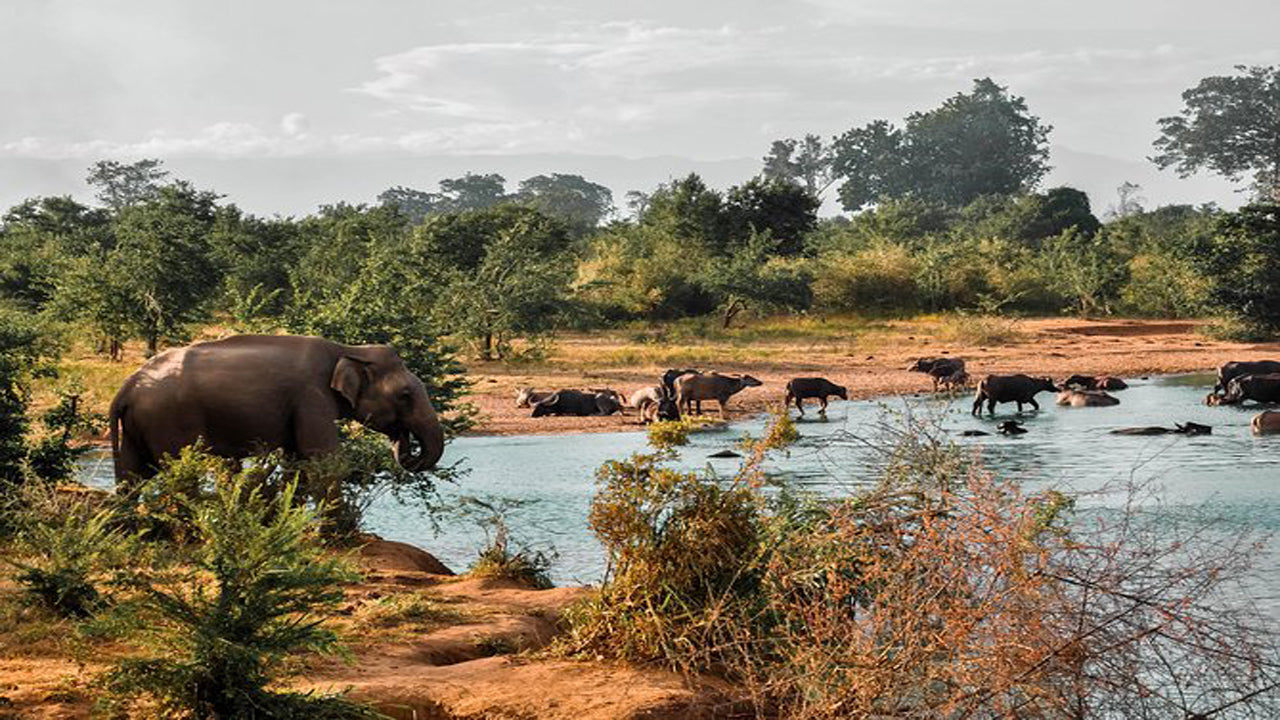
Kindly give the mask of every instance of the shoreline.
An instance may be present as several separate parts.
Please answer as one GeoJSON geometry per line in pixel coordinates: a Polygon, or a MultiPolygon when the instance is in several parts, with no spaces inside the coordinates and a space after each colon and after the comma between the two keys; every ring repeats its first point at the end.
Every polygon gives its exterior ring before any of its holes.
{"type": "Polygon", "coordinates": [[[512,366],[494,362],[469,364],[468,371],[475,384],[466,399],[481,411],[477,426],[460,437],[575,434],[643,431],[645,427],[632,409],[624,409],[624,414],[604,417],[529,417],[529,409],[513,407],[516,390],[526,386],[541,390],[581,387],[611,387],[625,394],[653,383],[666,367],[684,366],[752,375],[765,383],[737,394],[729,404],[729,422],[770,410],[782,402],[785,382],[794,377],[821,375],[848,388],[849,400],[932,394],[932,384],[927,375],[906,370],[909,363],[918,357],[945,356],[964,358],[975,382],[990,373],[1024,373],[1061,379],[1076,373],[1133,377],[1213,372],[1225,361],[1280,357],[1280,343],[1239,343],[1210,340],[1195,332],[1201,321],[1042,318],[1015,321],[1019,339],[1004,345],[978,345],[944,339],[941,321],[896,321],[872,337],[766,340],[749,345],[759,360],[741,360],[742,345],[710,342],[695,347],[697,356],[739,357],[720,363],[669,362],[601,363],[590,356],[626,355],[633,346],[590,335],[561,338],[550,361],[537,366],[512,366]]]}

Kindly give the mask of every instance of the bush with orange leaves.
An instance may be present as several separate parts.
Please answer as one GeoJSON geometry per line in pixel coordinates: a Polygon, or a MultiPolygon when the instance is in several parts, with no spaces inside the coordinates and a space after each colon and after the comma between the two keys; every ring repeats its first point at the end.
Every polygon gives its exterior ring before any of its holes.
{"type": "Polygon", "coordinates": [[[1271,620],[1251,606],[1239,583],[1248,576],[1258,546],[1251,536],[1200,512],[1176,511],[1152,502],[1147,487],[1132,485],[1078,498],[1051,491],[1031,493],[991,475],[924,425],[909,422],[884,449],[879,482],[873,489],[837,497],[803,497],[769,490],[760,466],[765,450],[761,445],[733,480],[716,480],[664,468],[661,456],[640,456],[603,467],[590,522],[611,556],[610,572],[597,597],[575,610],[558,650],[571,655],[658,663],[689,673],[711,673],[733,681],[759,716],[806,718],[1130,718],[1274,717],[1280,670],[1271,620]]]}

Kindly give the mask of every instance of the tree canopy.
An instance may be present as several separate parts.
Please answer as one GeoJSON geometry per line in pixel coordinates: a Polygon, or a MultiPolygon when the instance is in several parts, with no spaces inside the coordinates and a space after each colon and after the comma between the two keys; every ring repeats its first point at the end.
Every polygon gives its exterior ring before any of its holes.
{"type": "Polygon", "coordinates": [[[1161,135],[1154,143],[1158,153],[1151,160],[1162,169],[1173,168],[1183,178],[1204,168],[1235,181],[1252,172],[1256,194],[1280,201],[1280,67],[1255,67],[1237,66],[1238,75],[1207,77],[1181,95],[1185,105],[1179,115],[1159,119],[1161,135]]]}
{"type": "Polygon", "coordinates": [[[845,210],[856,211],[882,198],[909,195],[954,205],[964,205],[983,195],[1013,195],[1033,189],[1049,170],[1048,126],[1030,113],[1023,97],[1014,96],[990,78],[976,79],[970,93],[957,93],[936,109],[910,114],[902,128],[882,119],[845,133],[834,141],[833,173],[843,181],[838,192],[845,210]]]}

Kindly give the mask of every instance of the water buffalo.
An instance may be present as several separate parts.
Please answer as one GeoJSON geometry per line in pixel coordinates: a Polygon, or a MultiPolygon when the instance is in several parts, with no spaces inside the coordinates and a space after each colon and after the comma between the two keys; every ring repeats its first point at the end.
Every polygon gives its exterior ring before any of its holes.
{"type": "Polygon", "coordinates": [[[1267,410],[1253,417],[1250,424],[1253,434],[1258,435],[1280,434],[1280,412],[1267,410]]]}
{"type": "Polygon", "coordinates": [[[629,406],[637,409],[643,411],[644,407],[650,404],[656,404],[664,395],[664,387],[660,385],[641,388],[635,391],[629,396],[628,401],[629,406]]]}
{"type": "MultiPolygon", "coordinates": [[[[698,375],[703,374],[701,370],[689,368],[690,369],[667,369],[661,377],[661,383],[671,397],[677,397],[676,380],[685,375],[698,375]]],[[[701,415],[701,402],[697,400],[697,412],[701,415]]]]}
{"type": "Polygon", "coordinates": [[[516,394],[516,408],[530,407],[551,396],[553,393],[549,391],[545,392],[536,391],[532,388],[520,388],[516,394]]]}
{"type": "Polygon", "coordinates": [[[965,370],[965,361],[959,358],[955,358],[939,357],[940,358],[923,358],[915,360],[908,368],[909,371],[920,372],[930,374],[937,370],[946,375],[965,370]]]}
{"type": "Polygon", "coordinates": [[[1060,406],[1083,407],[1101,407],[1118,405],[1120,400],[1101,390],[1081,390],[1067,389],[1058,394],[1056,402],[1060,406]]]}
{"type": "Polygon", "coordinates": [[[619,411],[621,407],[620,403],[612,396],[575,390],[563,389],[557,391],[533,406],[532,417],[540,417],[548,415],[573,415],[578,416],[609,415],[619,411]]]}
{"type": "Polygon", "coordinates": [[[675,421],[680,419],[680,412],[678,404],[673,396],[663,391],[657,401],[646,403],[640,412],[642,420],[645,424],[661,421],[675,421]]]}
{"type": "Polygon", "coordinates": [[[730,397],[748,387],[761,386],[762,382],[749,375],[733,376],[714,373],[703,374],[688,374],[678,377],[675,381],[678,404],[685,413],[692,412],[693,403],[705,400],[717,400],[721,418],[726,418],[726,405],[730,397]]]}
{"type": "Polygon", "coordinates": [[[956,371],[948,374],[939,376],[935,374],[936,370],[930,373],[935,385],[935,390],[944,388],[949,391],[953,391],[959,388],[964,388],[969,385],[971,378],[969,374],[963,370],[956,371]]]}
{"type": "Polygon", "coordinates": [[[1270,373],[1268,374],[1251,374],[1235,376],[1227,383],[1226,390],[1221,399],[1219,404],[1237,404],[1249,400],[1261,403],[1267,403],[1280,402],[1280,373],[1270,373]]]}
{"type": "Polygon", "coordinates": [[[989,375],[980,382],[971,411],[973,415],[981,415],[982,403],[987,402],[989,414],[994,415],[994,410],[997,403],[1016,402],[1020,413],[1024,404],[1029,404],[1038,411],[1039,406],[1034,397],[1039,391],[1057,392],[1059,388],[1055,386],[1051,378],[1036,378],[1021,374],[1015,375],[989,375]]]}
{"type": "Polygon", "coordinates": [[[1181,424],[1175,423],[1175,428],[1168,428],[1160,426],[1152,426],[1121,428],[1112,430],[1109,434],[1123,435],[1148,436],[1169,434],[1198,435],[1212,434],[1212,427],[1192,422],[1181,424]]]}
{"type": "Polygon", "coordinates": [[[1008,436],[1024,434],[1028,432],[1021,422],[1014,420],[1007,420],[997,426],[997,430],[1001,433],[1008,436]]]}
{"type": "Polygon", "coordinates": [[[1120,390],[1127,389],[1128,385],[1121,379],[1106,375],[1098,376],[1072,375],[1062,383],[1062,387],[1083,390],[1120,390]]]}
{"type": "Polygon", "coordinates": [[[813,398],[820,402],[820,414],[825,415],[829,396],[835,396],[848,401],[846,388],[819,377],[792,378],[787,384],[784,405],[790,405],[793,401],[802,416],[804,415],[803,400],[813,398]]]}
{"type": "Polygon", "coordinates": [[[1280,361],[1263,360],[1261,361],[1231,361],[1224,364],[1219,368],[1213,392],[1218,393],[1224,392],[1233,378],[1251,374],[1255,375],[1276,373],[1280,373],[1280,361]]]}

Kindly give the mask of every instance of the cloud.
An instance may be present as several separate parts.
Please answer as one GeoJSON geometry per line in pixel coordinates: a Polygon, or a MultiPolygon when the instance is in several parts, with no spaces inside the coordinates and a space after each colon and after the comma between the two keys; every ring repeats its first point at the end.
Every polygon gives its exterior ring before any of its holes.
{"type": "Polygon", "coordinates": [[[280,126],[285,135],[293,137],[298,137],[306,135],[310,127],[309,119],[302,113],[293,112],[285,115],[281,118],[280,126]]]}

